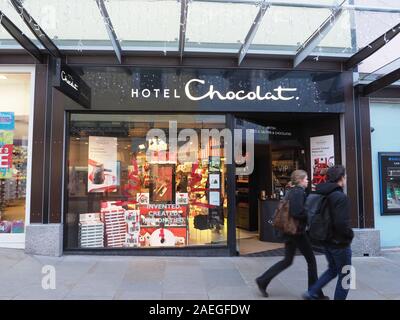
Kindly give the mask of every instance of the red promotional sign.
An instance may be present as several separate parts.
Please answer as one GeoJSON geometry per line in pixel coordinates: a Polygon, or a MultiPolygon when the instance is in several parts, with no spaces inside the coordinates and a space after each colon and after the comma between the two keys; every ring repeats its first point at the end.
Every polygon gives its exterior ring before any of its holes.
{"type": "Polygon", "coordinates": [[[8,144],[1,147],[0,148],[0,169],[8,169],[12,168],[12,160],[13,150],[13,146],[12,144],[8,144]]]}

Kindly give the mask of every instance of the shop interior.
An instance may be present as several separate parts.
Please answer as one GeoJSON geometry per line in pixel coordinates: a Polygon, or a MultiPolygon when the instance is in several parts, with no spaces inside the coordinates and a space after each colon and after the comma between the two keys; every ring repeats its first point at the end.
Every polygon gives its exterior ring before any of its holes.
{"type": "Polygon", "coordinates": [[[200,138],[202,129],[222,129],[226,127],[224,115],[165,115],[71,114],[69,129],[67,205],[66,224],[67,235],[65,244],[67,249],[110,248],[180,247],[184,246],[227,245],[227,201],[225,181],[226,177],[224,147],[220,140],[210,138],[203,142],[200,138]],[[176,122],[176,136],[169,131],[172,122],[176,122]],[[152,129],[156,129],[154,138],[147,136],[152,129]],[[195,133],[195,137],[190,138],[184,134],[195,133]]]}
{"type": "MultiPolygon", "coordinates": [[[[79,113],[70,115],[67,157],[68,161],[68,173],[66,201],[66,230],[65,245],[66,249],[210,246],[227,245],[227,232],[228,200],[226,186],[226,170],[223,140],[210,138],[205,142],[187,137],[174,140],[170,130],[171,121],[176,121],[178,136],[187,134],[189,129],[201,138],[201,129],[226,129],[225,115],[162,114],[158,116],[137,114],[89,114],[79,113]],[[158,130],[156,136],[150,138],[146,135],[152,129],[158,130]],[[175,142],[177,147],[175,154],[173,147],[175,142]]],[[[319,136],[332,136],[334,155],[329,159],[322,157],[320,165],[331,165],[333,161],[340,162],[340,128],[338,115],[290,114],[265,114],[236,115],[236,129],[254,129],[254,169],[250,175],[236,175],[236,231],[238,252],[243,255],[273,252],[283,247],[282,241],[276,237],[270,221],[278,203],[285,193],[292,170],[301,169],[311,172],[310,139],[319,136]]],[[[247,153],[246,142],[242,141],[242,155],[247,153]]]]}
{"type": "Polygon", "coordinates": [[[6,234],[19,234],[24,233],[25,227],[26,205],[26,189],[27,181],[29,121],[31,82],[30,74],[20,73],[0,73],[0,155],[1,159],[0,168],[0,244],[6,234]]]}
{"type": "Polygon", "coordinates": [[[277,236],[271,224],[272,218],[279,201],[286,193],[291,173],[298,168],[309,172],[310,184],[309,192],[314,184],[322,182],[325,168],[335,162],[340,162],[340,128],[339,115],[295,114],[255,114],[236,117],[236,128],[253,129],[255,133],[254,160],[254,170],[249,176],[236,176],[236,207],[237,247],[241,255],[273,254],[273,252],[281,250],[284,246],[281,239],[277,236]],[[334,146],[334,157],[318,159],[318,165],[312,165],[312,158],[310,150],[310,138],[319,136],[333,136],[334,146]],[[317,167],[322,168],[319,173],[317,167]]]}

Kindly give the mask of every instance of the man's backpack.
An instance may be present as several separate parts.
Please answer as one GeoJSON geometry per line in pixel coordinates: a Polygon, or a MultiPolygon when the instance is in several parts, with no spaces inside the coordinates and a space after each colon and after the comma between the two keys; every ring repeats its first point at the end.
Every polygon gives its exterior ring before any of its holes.
{"type": "Polygon", "coordinates": [[[289,200],[284,199],[286,200],[281,200],[275,212],[273,219],[272,226],[276,229],[284,234],[291,235],[295,235],[298,233],[298,229],[299,221],[294,218],[290,215],[289,206],[289,200]]]}
{"type": "Polygon", "coordinates": [[[332,234],[332,220],[327,196],[315,193],[311,193],[307,198],[305,204],[305,208],[308,217],[307,228],[308,233],[311,239],[318,242],[322,242],[327,241],[331,238],[332,234]]]}

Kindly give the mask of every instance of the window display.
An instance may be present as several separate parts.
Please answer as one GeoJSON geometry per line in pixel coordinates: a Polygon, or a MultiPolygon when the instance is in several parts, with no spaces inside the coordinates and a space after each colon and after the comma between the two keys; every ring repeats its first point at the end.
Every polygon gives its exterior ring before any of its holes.
{"type": "Polygon", "coordinates": [[[205,143],[201,138],[203,130],[225,130],[225,116],[217,115],[141,115],[71,114],[69,127],[67,211],[66,215],[67,249],[108,247],[115,248],[176,247],[198,245],[226,245],[227,235],[227,200],[225,186],[226,175],[223,138],[218,141],[211,135],[205,143]],[[175,125],[178,138],[173,136],[171,129],[171,122],[175,125]],[[196,134],[198,140],[187,134],[189,129],[196,134]],[[156,129],[157,136],[149,133],[156,129]]]}
{"type": "Polygon", "coordinates": [[[30,93],[30,85],[31,81],[30,74],[15,73],[0,73],[0,152],[0,243],[3,239],[3,234],[19,234],[24,233],[25,226],[26,206],[26,191],[28,158],[29,113],[31,100],[30,93]]]}
{"type": "Polygon", "coordinates": [[[400,215],[400,153],[379,153],[380,178],[381,194],[381,212],[384,216],[385,214],[392,215],[400,215]]]}

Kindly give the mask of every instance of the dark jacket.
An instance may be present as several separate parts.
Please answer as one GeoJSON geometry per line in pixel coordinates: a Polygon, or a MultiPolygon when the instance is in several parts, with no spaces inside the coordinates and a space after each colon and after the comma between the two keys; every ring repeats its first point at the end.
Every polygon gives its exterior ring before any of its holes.
{"type": "Polygon", "coordinates": [[[350,209],[349,200],[348,196],[344,193],[342,188],[338,184],[334,183],[325,183],[317,185],[316,189],[316,193],[326,195],[328,199],[329,208],[332,220],[332,235],[331,239],[327,244],[337,247],[345,247],[351,244],[354,234],[352,229],[350,226],[350,209]]]}
{"type": "Polygon", "coordinates": [[[286,193],[285,199],[289,200],[289,212],[291,216],[299,221],[299,228],[298,230],[299,234],[304,234],[307,222],[307,214],[304,206],[307,195],[304,188],[297,186],[288,190],[287,195],[286,193]]]}

